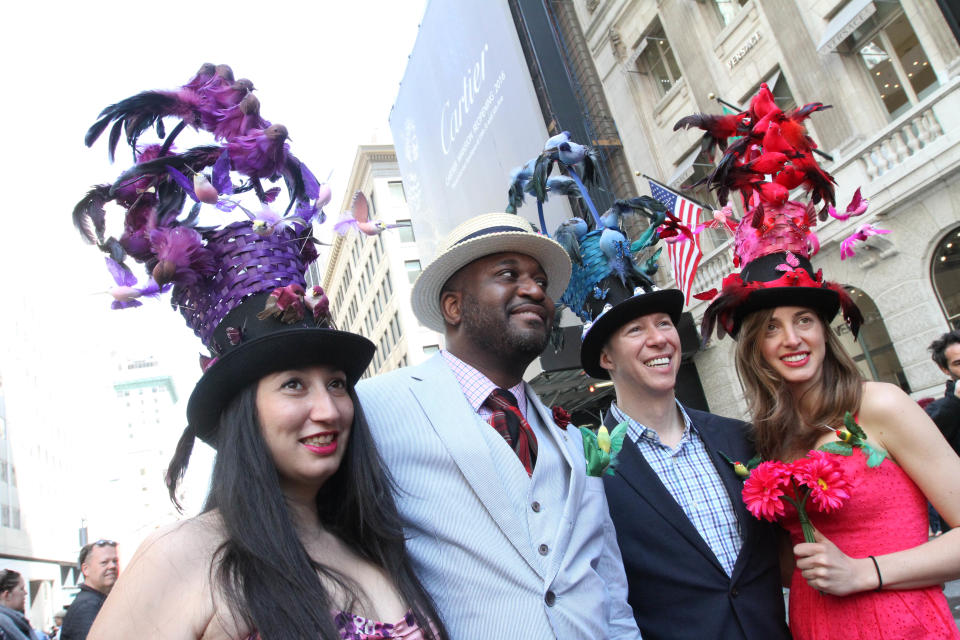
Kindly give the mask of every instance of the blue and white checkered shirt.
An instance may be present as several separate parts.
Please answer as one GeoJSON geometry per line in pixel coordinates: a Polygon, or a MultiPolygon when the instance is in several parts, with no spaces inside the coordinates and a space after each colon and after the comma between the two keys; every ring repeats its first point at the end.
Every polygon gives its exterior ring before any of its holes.
{"type": "Polygon", "coordinates": [[[627,435],[637,446],[640,452],[720,562],[727,575],[731,575],[742,544],[742,538],[730,498],[698,432],[681,404],[676,402],[685,422],[684,432],[675,450],[663,444],[657,432],[637,422],[622,412],[614,402],[610,409],[617,422],[628,421],[627,435]]]}

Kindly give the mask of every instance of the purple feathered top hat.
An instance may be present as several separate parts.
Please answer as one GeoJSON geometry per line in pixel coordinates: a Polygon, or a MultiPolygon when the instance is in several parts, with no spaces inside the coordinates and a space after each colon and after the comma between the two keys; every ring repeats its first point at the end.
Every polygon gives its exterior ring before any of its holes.
{"type": "Polygon", "coordinates": [[[317,258],[311,223],[325,221],[322,207],[330,201],[330,189],[290,152],[286,127],[262,119],[250,80],[235,80],[228,66],[206,64],[179,89],[145,91],[106,107],[85,137],[88,147],[110,126],[108,151],[112,160],[122,133],[133,151],[134,164],[113,183],[94,186],[74,208],[73,219],[83,238],[106,253],[106,264],[117,285],[111,291],[114,309],[139,306],[143,297],[153,297],[172,289],[171,303],[211,353],[200,358],[204,373],[191,394],[187,409],[188,425],[180,445],[196,436],[215,447],[221,409],[241,390],[272,371],[315,363],[333,364],[343,370],[353,386],[371,361],[375,346],[364,337],[334,329],[327,296],[319,286],[307,288],[304,276],[307,266],[317,258]],[[212,142],[178,152],[173,145],[176,136],[188,126],[211,135],[212,142]],[[120,238],[106,234],[106,206],[112,201],[125,212],[120,238]],[[267,186],[283,177],[289,201],[283,214],[272,208],[282,189],[267,186]],[[154,127],[161,141],[141,146],[138,137],[154,127]],[[127,258],[145,267],[145,278],[141,284],[127,258]],[[166,121],[179,121],[167,135],[166,121]],[[241,201],[249,192],[255,205],[241,201]]]}

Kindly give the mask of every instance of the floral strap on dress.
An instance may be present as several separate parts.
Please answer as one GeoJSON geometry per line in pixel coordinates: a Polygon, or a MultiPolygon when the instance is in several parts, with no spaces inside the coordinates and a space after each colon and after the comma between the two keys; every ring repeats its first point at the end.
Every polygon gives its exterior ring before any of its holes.
{"type": "Polygon", "coordinates": [[[867,467],[872,468],[877,468],[889,454],[885,450],[868,443],[866,434],[857,422],[855,417],[848,410],[845,414],[843,427],[834,430],[840,442],[829,442],[819,447],[820,450],[845,456],[852,455],[854,447],[859,448],[867,457],[867,467]]]}

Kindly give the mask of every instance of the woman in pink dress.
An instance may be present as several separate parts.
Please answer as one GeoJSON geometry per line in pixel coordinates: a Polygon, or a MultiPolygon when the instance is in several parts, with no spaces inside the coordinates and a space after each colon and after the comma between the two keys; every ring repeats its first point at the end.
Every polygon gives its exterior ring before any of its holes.
{"type": "MultiPolygon", "coordinates": [[[[791,543],[783,553],[790,587],[789,616],[791,632],[796,640],[907,640],[960,638],[942,590],[942,583],[960,577],[960,533],[955,529],[928,542],[927,500],[952,527],[960,524],[960,460],[922,409],[898,387],[887,383],[865,381],[829,325],[840,310],[855,337],[863,318],[843,286],[825,280],[808,260],[820,247],[811,229],[817,222],[815,203],[822,203],[821,217],[832,213],[833,180],[816,162],[813,145],[801,122],[824,106],[815,102],[788,113],[780,111],[765,84],[736,122],[738,139],[729,146],[710,183],[723,194],[739,188],[746,213],[734,232],[735,263],[743,270],[730,274],[704,314],[702,334],[706,341],[715,328],[736,338],[736,364],[752,419],[757,452],[763,460],[795,461],[837,439],[848,411],[862,429],[862,438],[841,430],[850,447],[827,446],[824,454],[844,471],[850,483],[849,497],[837,511],[827,514],[809,510],[816,541],[805,543],[795,508],[788,506],[784,523],[791,543]],[[806,187],[813,196],[808,204],[788,199],[790,189],[806,187]],[[762,173],[753,169],[763,163],[762,173]]],[[[842,220],[864,214],[868,205],[858,189],[842,220]]],[[[859,236],[886,231],[861,224],[856,234],[842,243],[841,256],[848,254],[859,236]]]]}

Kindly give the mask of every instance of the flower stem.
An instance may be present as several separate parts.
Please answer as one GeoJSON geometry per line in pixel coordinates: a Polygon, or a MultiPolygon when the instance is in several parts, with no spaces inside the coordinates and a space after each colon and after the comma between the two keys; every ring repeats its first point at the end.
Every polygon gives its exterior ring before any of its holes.
{"type": "MultiPolygon", "coordinates": [[[[796,509],[803,534],[805,542],[810,543],[815,542],[814,531],[813,527],[805,508],[805,504],[808,493],[801,500],[797,501],[787,496],[782,497],[792,504],[796,509]]],[[[794,484],[795,489],[798,487],[794,484]]]]}

